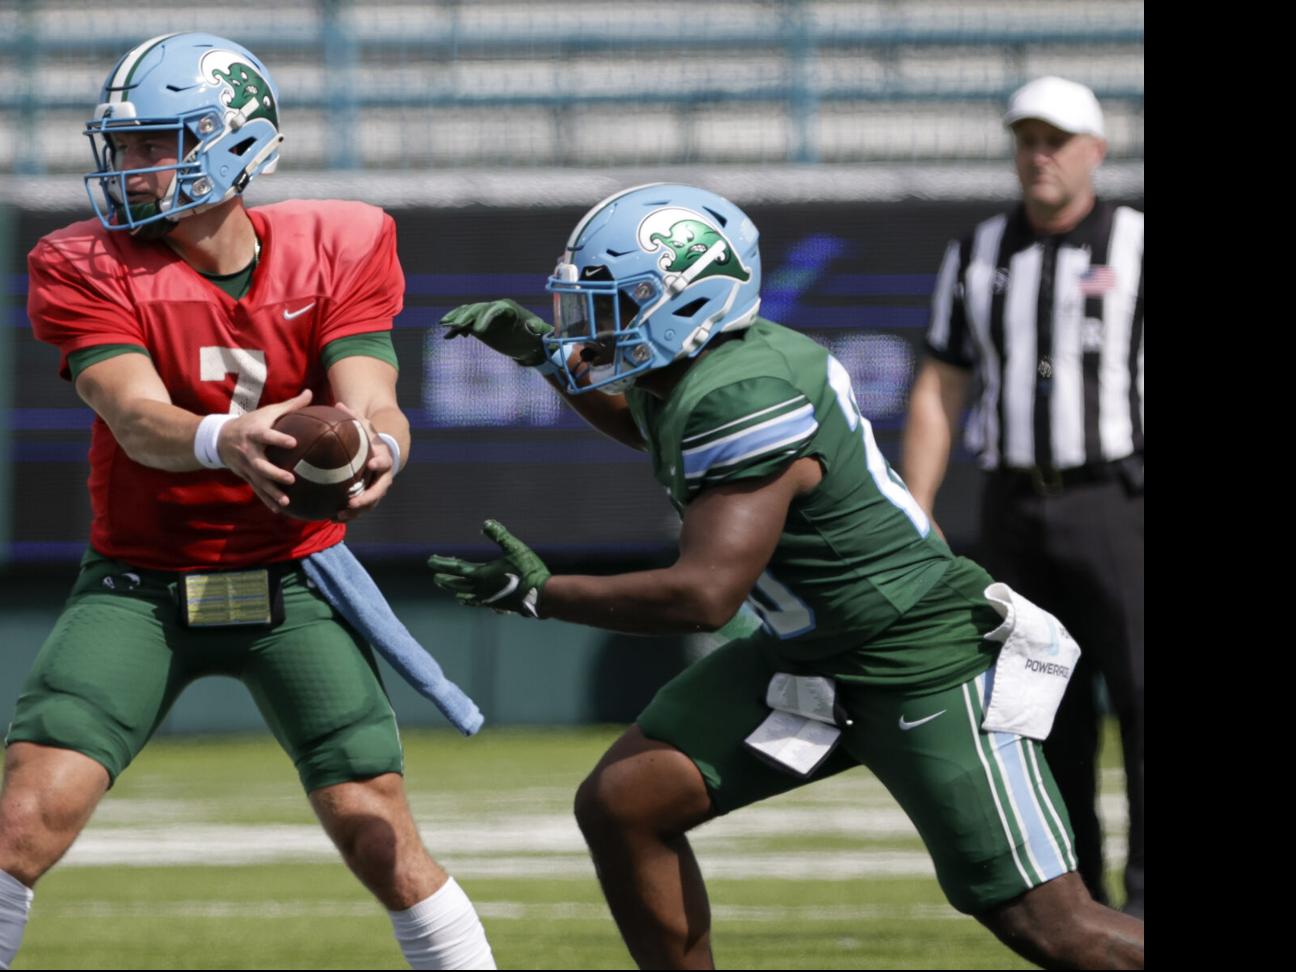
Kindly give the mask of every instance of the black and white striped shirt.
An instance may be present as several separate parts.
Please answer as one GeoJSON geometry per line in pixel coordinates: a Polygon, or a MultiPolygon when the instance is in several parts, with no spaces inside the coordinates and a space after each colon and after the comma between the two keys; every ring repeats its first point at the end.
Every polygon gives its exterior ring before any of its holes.
{"type": "Polygon", "coordinates": [[[928,352],[941,361],[978,370],[981,391],[968,431],[968,442],[985,468],[1070,468],[1120,459],[1144,448],[1144,214],[1136,209],[1100,202],[1074,230],[1058,236],[1039,236],[1029,227],[1023,206],[980,223],[970,237],[949,245],[938,277],[927,340],[928,352]]]}

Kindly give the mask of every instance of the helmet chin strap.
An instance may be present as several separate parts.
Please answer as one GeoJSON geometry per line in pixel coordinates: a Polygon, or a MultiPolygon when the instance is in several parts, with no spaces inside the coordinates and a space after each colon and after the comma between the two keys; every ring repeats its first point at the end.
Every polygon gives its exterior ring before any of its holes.
{"type": "Polygon", "coordinates": [[[140,203],[132,203],[128,200],[114,200],[113,208],[118,221],[126,223],[144,221],[142,225],[136,226],[128,231],[131,236],[145,241],[158,239],[165,235],[175,226],[177,217],[165,215],[167,199],[153,199],[140,203]],[[160,219],[154,219],[160,214],[164,216],[160,219]]]}
{"type": "Polygon", "coordinates": [[[712,244],[702,256],[680,274],[669,274],[665,276],[666,292],[671,299],[678,295],[713,263],[724,256],[727,248],[725,240],[721,239],[712,244]]]}
{"type": "MultiPolygon", "coordinates": [[[[728,297],[723,306],[716,311],[704,322],[692,331],[682,343],[678,357],[692,356],[710,339],[712,329],[717,321],[724,317],[730,310],[737,296],[739,288],[736,284],[730,288],[728,297]]],[[[723,330],[740,328],[749,324],[759,305],[759,299],[749,313],[727,325],[723,330]]]]}
{"type": "MultiPolygon", "coordinates": [[[[716,241],[703,253],[701,257],[679,274],[665,274],[662,294],[654,304],[640,311],[639,316],[645,320],[681,293],[715,262],[725,256],[728,248],[726,242],[722,239],[716,241]]],[[[728,301],[712,318],[695,329],[683,342],[680,357],[690,355],[708,339],[715,320],[728,311],[736,297],[737,287],[731,291],[728,301]]]]}
{"type": "MultiPolygon", "coordinates": [[[[599,386],[596,390],[609,396],[621,394],[633,386],[638,375],[616,381],[609,382],[603,385],[599,386]]],[[[594,370],[592,368],[591,376],[594,370]]]]}
{"type": "MultiPolygon", "coordinates": [[[[260,151],[248,161],[238,176],[233,180],[230,191],[225,198],[229,198],[233,195],[243,191],[260,165],[272,154],[277,152],[284,138],[281,133],[275,138],[262,147],[260,151]]],[[[268,174],[277,165],[277,161],[265,170],[268,174]]]]}
{"type": "MultiPolygon", "coordinates": [[[[641,319],[649,318],[667,303],[675,298],[712,264],[725,255],[727,247],[723,240],[718,240],[709,247],[698,260],[679,274],[665,274],[663,280],[664,286],[661,294],[655,302],[649,306],[641,309],[638,315],[641,319]]],[[[670,259],[668,254],[663,259],[670,259]]]]}
{"type": "Polygon", "coordinates": [[[163,218],[150,221],[129,231],[131,236],[143,240],[158,239],[170,232],[181,219],[193,214],[197,210],[187,210],[177,213],[170,213],[167,204],[170,197],[137,204],[126,203],[120,206],[126,213],[128,219],[132,221],[147,219],[161,213],[163,218]]]}

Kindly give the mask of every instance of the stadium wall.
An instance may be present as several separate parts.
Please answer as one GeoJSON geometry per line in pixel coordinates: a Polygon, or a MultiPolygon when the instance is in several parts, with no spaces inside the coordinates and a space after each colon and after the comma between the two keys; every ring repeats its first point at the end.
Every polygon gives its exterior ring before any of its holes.
{"type": "MultiPolygon", "coordinates": [[[[489,554],[478,527],[487,516],[501,519],[550,558],[659,557],[675,547],[678,520],[642,457],[587,428],[538,377],[468,341],[444,341],[438,332],[441,315],[460,303],[509,296],[547,317],[551,309],[543,281],[583,207],[478,207],[394,209],[407,287],[404,312],[396,318],[393,338],[402,367],[397,391],[413,426],[413,448],[398,487],[377,511],[357,523],[349,540],[366,562],[419,562],[431,551],[489,554]]],[[[1001,201],[746,204],[761,233],[764,316],[801,330],[828,346],[852,376],[853,387],[884,454],[896,466],[908,392],[919,363],[934,277],[947,241],[1002,207],[1001,201]]],[[[0,506],[0,530],[12,530],[11,564],[76,563],[89,530],[86,453],[92,414],[57,375],[57,351],[32,339],[25,311],[25,277],[19,260],[42,234],[83,216],[82,212],[23,212],[10,269],[18,296],[4,330],[14,349],[13,407],[4,412],[13,431],[8,468],[13,470],[13,503],[0,506]]],[[[967,549],[974,538],[978,479],[967,454],[958,453],[935,514],[953,545],[967,549]]]]}

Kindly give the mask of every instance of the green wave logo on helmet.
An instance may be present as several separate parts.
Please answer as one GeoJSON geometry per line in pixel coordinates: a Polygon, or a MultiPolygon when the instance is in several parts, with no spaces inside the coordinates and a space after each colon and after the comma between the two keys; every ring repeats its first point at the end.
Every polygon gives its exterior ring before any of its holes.
{"type": "Polygon", "coordinates": [[[256,68],[241,59],[242,55],[230,51],[214,50],[203,56],[200,71],[203,77],[227,88],[226,92],[220,95],[220,100],[231,112],[239,112],[246,121],[263,117],[278,129],[277,106],[270,86],[256,68]]]}
{"type": "Polygon", "coordinates": [[[681,274],[689,284],[711,277],[725,276],[744,283],[751,279],[750,271],[743,266],[734,247],[721,230],[697,213],[679,208],[656,210],[642,221],[638,233],[639,244],[645,251],[664,250],[658,266],[667,274],[681,274]]]}

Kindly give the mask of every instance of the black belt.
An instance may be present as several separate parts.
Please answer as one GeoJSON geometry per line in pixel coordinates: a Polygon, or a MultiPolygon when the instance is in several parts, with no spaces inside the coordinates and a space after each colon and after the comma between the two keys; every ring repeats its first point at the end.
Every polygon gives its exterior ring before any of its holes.
{"type": "Polygon", "coordinates": [[[229,568],[214,565],[210,568],[201,567],[188,571],[175,571],[141,568],[119,561],[106,558],[111,563],[121,568],[121,573],[130,572],[145,580],[164,586],[180,581],[186,573],[230,573],[246,570],[265,569],[273,580],[280,581],[292,575],[307,576],[300,560],[281,561],[269,564],[252,564],[245,567],[229,568]]]}
{"type": "Polygon", "coordinates": [[[208,573],[229,572],[248,569],[266,569],[274,582],[278,583],[293,575],[304,581],[307,577],[301,560],[280,561],[270,564],[255,564],[242,568],[224,568],[214,565],[212,569],[199,568],[195,571],[173,571],[143,568],[100,554],[88,547],[86,557],[95,556],[94,567],[104,576],[111,576],[115,583],[106,586],[110,589],[135,590],[144,582],[157,587],[166,587],[172,584],[178,584],[185,573],[208,573]]]}
{"type": "Polygon", "coordinates": [[[1018,489],[1029,488],[1041,496],[1056,496],[1075,486],[1120,480],[1133,492],[1142,492],[1144,475],[1144,456],[1140,453],[1106,463],[1095,463],[1063,469],[1048,467],[1014,468],[1000,468],[994,472],[1004,482],[1018,489]]]}

